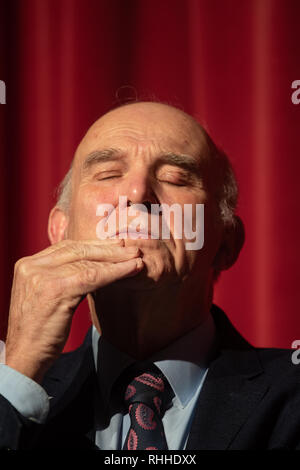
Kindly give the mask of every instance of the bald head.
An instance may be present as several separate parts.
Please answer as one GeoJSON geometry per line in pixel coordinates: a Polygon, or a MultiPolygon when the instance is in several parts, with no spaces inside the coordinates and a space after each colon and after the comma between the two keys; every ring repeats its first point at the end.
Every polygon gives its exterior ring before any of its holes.
{"type": "Polygon", "coordinates": [[[201,164],[201,171],[206,173],[206,181],[219,206],[221,219],[227,223],[233,220],[233,215],[237,200],[237,189],[233,171],[226,155],[217,148],[207,133],[194,118],[183,111],[167,104],[152,102],[135,102],[121,106],[110,111],[98,119],[88,130],[78,147],[69,171],[61,184],[58,206],[67,211],[70,204],[75,175],[79,178],[82,167],[87,156],[91,154],[100,147],[109,149],[120,146],[120,139],[136,143],[147,152],[150,146],[156,147],[158,140],[161,147],[167,151],[182,155],[193,155],[201,164]]]}
{"type": "Polygon", "coordinates": [[[163,135],[169,138],[172,128],[177,139],[181,141],[184,149],[191,148],[195,151],[198,147],[202,149],[204,154],[207,140],[207,136],[204,130],[193,118],[184,112],[174,107],[165,104],[153,102],[136,102],[124,105],[114,109],[99,118],[89,129],[79,145],[75,155],[74,164],[81,160],[93,148],[98,145],[100,140],[106,142],[116,128],[123,132],[125,138],[132,131],[132,136],[142,140],[157,138],[163,139],[163,135]]]}

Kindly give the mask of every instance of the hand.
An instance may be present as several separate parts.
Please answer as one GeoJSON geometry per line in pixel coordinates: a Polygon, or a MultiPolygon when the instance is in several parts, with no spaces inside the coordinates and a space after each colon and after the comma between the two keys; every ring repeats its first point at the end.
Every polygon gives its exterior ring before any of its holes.
{"type": "Polygon", "coordinates": [[[124,247],[124,240],[104,240],[80,241],[64,240],[30,257],[23,258],[16,262],[12,291],[6,347],[6,364],[40,383],[45,373],[61,353],[67,340],[70,331],[73,315],[78,305],[85,295],[117,280],[134,275],[141,271],[143,267],[143,262],[138,247],[124,247]]]}

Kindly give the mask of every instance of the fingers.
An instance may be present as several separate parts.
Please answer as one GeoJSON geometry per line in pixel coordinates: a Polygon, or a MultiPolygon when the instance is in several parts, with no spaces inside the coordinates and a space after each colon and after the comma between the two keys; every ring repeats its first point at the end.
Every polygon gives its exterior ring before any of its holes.
{"type": "Polygon", "coordinates": [[[23,258],[16,263],[14,280],[12,294],[21,286],[27,286],[27,292],[40,292],[41,296],[51,297],[52,299],[69,298],[73,295],[82,295],[125,276],[133,275],[143,268],[143,264],[140,258],[141,254],[138,247],[122,247],[123,240],[105,242],[94,241],[84,242],[72,242],[57,244],[56,249],[52,250],[46,249],[37,256],[23,258]]]}
{"type": "Polygon", "coordinates": [[[36,255],[19,260],[15,265],[15,269],[11,300],[7,341],[7,364],[36,381],[40,383],[46,371],[61,352],[68,336],[73,315],[79,303],[83,296],[117,280],[136,275],[142,270],[144,265],[139,253],[137,247],[124,248],[124,240],[118,240],[96,241],[65,241],[50,247],[36,255]]]}
{"type": "Polygon", "coordinates": [[[49,246],[43,250],[31,256],[32,259],[38,259],[45,256],[55,253],[55,252],[64,248],[69,249],[73,246],[82,244],[86,245],[105,246],[124,246],[125,244],[124,239],[108,239],[100,240],[96,239],[88,240],[82,240],[78,241],[68,239],[49,246]]]}
{"type": "Polygon", "coordinates": [[[47,248],[44,250],[32,256],[21,259],[18,264],[35,267],[39,266],[44,267],[54,267],[86,259],[87,260],[117,262],[136,257],[141,254],[137,247],[125,247],[124,239],[108,239],[104,240],[83,240],[79,241],[71,240],[64,240],[47,248]]]}
{"type": "Polygon", "coordinates": [[[54,267],[63,265],[69,263],[73,263],[81,260],[110,262],[114,263],[123,261],[140,256],[141,252],[139,248],[134,246],[128,247],[121,246],[115,243],[103,245],[95,243],[73,243],[56,250],[48,254],[35,259],[35,264],[42,267],[45,266],[54,267]]]}
{"type": "Polygon", "coordinates": [[[92,292],[111,283],[124,278],[136,275],[143,269],[144,265],[142,258],[135,258],[117,263],[100,263],[88,261],[73,263],[69,267],[74,271],[69,276],[65,276],[61,285],[63,289],[67,289],[68,293],[73,296],[82,295],[92,292]]]}

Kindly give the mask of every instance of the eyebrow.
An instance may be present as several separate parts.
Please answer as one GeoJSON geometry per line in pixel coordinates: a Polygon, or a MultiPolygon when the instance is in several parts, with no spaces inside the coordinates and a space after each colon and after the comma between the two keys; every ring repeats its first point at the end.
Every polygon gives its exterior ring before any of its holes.
{"type": "Polygon", "coordinates": [[[181,168],[195,174],[199,174],[199,163],[196,158],[193,157],[189,155],[170,153],[168,153],[161,156],[158,161],[159,164],[167,164],[180,167],[181,168]]]}
{"type": "MultiPolygon", "coordinates": [[[[189,155],[172,153],[173,152],[169,152],[161,155],[157,160],[155,165],[156,167],[162,164],[167,164],[179,167],[194,174],[199,175],[199,163],[196,158],[189,155]]],[[[85,171],[90,169],[94,165],[105,162],[110,161],[117,161],[123,158],[125,153],[118,149],[108,148],[110,149],[97,150],[89,154],[86,158],[83,164],[83,170],[85,171]]]]}
{"type": "Polygon", "coordinates": [[[109,161],[119,160],[121,157],[121,151],[118,149],[104,149],[102,150],[98,150],[91,153],[87,156],[83,164],[83,170],[87,170],[93,166],[93,165],[104,162],[109,161]]]}

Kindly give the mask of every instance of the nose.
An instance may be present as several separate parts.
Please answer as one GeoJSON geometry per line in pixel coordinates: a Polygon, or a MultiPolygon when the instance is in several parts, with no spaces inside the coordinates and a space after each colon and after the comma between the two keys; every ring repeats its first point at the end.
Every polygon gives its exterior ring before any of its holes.
{"type": "Polygon", "coordinates": [[[146,172],[140,173],[142,172],[136,173],[130,177],[124,185],[122,191],[127,191],[121,195],[127,196],[128,205],[137,204],[142,204],[146,207],[148,212],[152,211],[151,210],[151,204],[157,204],[158,200],[153,188],[152,182],[149,173],[145,171],[146,172]]]}
{"type": "MultiPolygon", "coordinates": [[[[145,206],[148,213],[151,213],[151,202],[149,200],[145,200],[142,202],[143,206],[145,206]]],[[[131,201],[132,200],[128,200],[127,203],[128,206],[130,206],[134,204],[136,204],[131,201]]]]}

